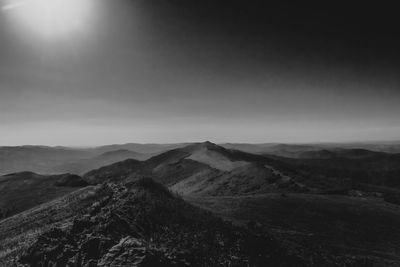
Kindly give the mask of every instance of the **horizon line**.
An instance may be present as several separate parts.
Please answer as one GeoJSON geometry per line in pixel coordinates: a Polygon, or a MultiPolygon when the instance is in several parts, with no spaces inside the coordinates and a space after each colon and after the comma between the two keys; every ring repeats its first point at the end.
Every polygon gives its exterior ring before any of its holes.
{"type": "Polygon", "coordinates": [[[326,141],[304,142],[276,142],[272,141],[260,142],[232,142],[228,141],[222,142],[215,142],[207,140],[201,141],[193,141],[171,142],[133,142],[126,142],[105,144],[93,145],[76,145],[70,144],[62,145],[64,144],[57,145],[35,144],[8,145],[0,145],[1,148],[8,147],[12,148],[15,147],[37,147],[60,148],[74,148],[79,149],[92,148],[96,148],[109,146],[128,145],[132,144],[139,145],[166,145],[189,144],[209,142],[214,143],[218,145],[233,144],[240,145],[277,145],[281,144],[296,145],[312,145],[335,144],[393,144],[400,143],[400,139],[395,139],[393,140],[374,140],[352,141],[326,141]]]}

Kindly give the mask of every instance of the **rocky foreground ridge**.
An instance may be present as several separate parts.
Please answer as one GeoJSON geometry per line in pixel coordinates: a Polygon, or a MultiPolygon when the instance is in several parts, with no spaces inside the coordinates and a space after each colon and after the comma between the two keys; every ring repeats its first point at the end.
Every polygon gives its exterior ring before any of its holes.
{"type": "Polygon", "coordinates": [[[87,210],[73,219],[73,223],[68,226],[54,228],[42,234],[20,259],[20,263],[29,266],[143,266],[303,266],[302,261],[294,256],[290,256],[271,235],[262,229],[254,227],[240,228],[218,218],[208,212],[195,207],[170,193],[167,189],[150,179],[143,179],[126,185],[111,183],[103,184],[99,192],[102,196],[99,201],[94,202],[87,210]]]}

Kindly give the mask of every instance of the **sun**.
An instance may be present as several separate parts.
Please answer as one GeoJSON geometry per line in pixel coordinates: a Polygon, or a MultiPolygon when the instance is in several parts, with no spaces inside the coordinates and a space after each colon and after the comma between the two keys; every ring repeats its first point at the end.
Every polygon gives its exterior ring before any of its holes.
{"type": "Polygon", "coordinates": [[[8,0],[2,8],[17,24],[30,32],[45,38],[53,38],[68,37],[72,34],[84,31],[88,25],[93,9],[93,0],[8,0]]]}

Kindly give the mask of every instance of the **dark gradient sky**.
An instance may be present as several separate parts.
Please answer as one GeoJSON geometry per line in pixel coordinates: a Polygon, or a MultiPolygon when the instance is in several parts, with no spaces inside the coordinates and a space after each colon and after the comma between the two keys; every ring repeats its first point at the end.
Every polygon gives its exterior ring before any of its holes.
{"type": "Polygon", "coordinates": [[[182,0],[97,0],[93,13],[82,31],[54,40],[30,34],[15,25],[14,18],[4,9],[0,13],[0,145],[38,144],[55,145],[93,145],[130,142],[175,142],[209,140],[217,142],[300,142],[390,140],[400,139],[400,41],[396,9],[391,6],[363,4],[359,6],[338,2],[334,4],[286,4],[282,1],[271,4],[266,1],[182,0]]]}

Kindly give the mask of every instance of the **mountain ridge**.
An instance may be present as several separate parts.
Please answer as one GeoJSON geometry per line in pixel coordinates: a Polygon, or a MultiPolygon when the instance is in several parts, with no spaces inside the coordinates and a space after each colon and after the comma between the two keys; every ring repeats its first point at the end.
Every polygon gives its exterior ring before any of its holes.
{"type": "Polygon", "coordinates": [[[273,161],[260,155],[256,155],[240,151],[224,148],[208,141],[206,142],[191,144],[182,148],[175,149],[162,153],[142,162],[125,162],[126,168],[130,170],[120,174],[121,165],[116,164],[107,166],[87,173],[83,177],[92,183],[95,181],[100,182],[107,178],[107,176],[118,177],[122,180],[133,180],[142,177],[152,177],[157,181],[167,186],[181,194],[193,193],[206,194],[247,194],[276,191],[307,190],[304,186],[299,184],[294,180],[271,167],[268,163],[273,163],[273,161]],[[205,187],[203,189],[199,188],[201,186],[205,187]]]}

